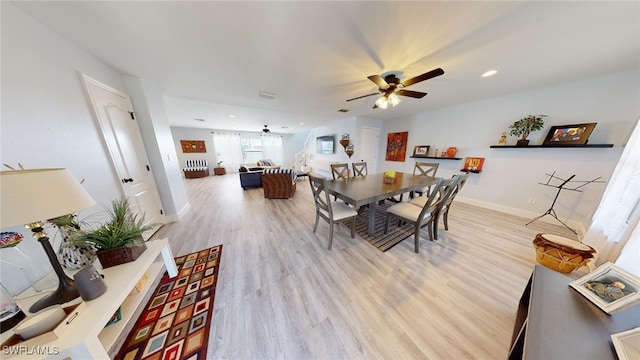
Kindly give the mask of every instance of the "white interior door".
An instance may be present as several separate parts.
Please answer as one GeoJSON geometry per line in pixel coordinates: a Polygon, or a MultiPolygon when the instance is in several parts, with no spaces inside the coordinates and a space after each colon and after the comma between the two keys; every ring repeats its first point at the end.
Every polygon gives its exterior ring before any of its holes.
{"type": "Polygon", "coordinates": [[[357,158],[367,162],[367,167],[368,173],[372,174],[377,172],[377,160],[379,137],[379,128],[362,127],[361,132],[361,137],[360,139],[361,143],[360,150],[357,155],[357,158]]]}
{"type": "MultiPolygon", "coordinates": [[[[109,87],[83,75],[87,92],[90,98],[104,137],[117,172],[125,195],[129,200],[132,209],[140,216],[144,215],[147,224],[164,224],[164,216],[158,192],[137,122],[133,111],[133,107],[128,95],[109,87]]],[[[145,240],[149,238],[157,228],[144,234],[145,240]]]]}

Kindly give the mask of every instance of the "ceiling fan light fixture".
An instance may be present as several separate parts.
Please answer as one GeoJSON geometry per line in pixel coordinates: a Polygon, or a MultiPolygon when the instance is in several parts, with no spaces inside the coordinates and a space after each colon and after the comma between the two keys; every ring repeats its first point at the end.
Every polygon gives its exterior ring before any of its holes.
{"type": "Polygon", "coordinates": [[[385,97],[384,96],[379,98],[375,101],[376,106],[383,109],[387,109],[388,105],[388,103],[385,97]]]}
{"type": "Polygon", "coordinates": [[[389,103],[394,107],[400,103],[401,101],[400,97],[396,94],[395,93],[391,93],[387,98],[387,102],[389,103]]]}

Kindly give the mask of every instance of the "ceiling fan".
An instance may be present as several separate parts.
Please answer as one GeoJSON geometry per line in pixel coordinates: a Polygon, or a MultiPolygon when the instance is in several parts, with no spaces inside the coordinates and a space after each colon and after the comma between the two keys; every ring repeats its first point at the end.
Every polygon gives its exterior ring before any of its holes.
{"type": "Polygon", "coordinates": [[[375,83],[379,87],[378,92],[357,97],[346,100],[347,102],[375,95],[382,94],[373,107],[374,109],[379,107],[383,108],[387,108],[388,104],[395,106],[400,102],[398,95],[416,98],[421,98],[428,94],[427,93],[403,89],[409,86],[444,74],[444,70],[437,68],[426,73],[417,76],[402,82],[400,80],[398,76],[402,74],[401,72],[388,72],[381,75],[374,75],[368,76],[368,79],[375,83]]]}

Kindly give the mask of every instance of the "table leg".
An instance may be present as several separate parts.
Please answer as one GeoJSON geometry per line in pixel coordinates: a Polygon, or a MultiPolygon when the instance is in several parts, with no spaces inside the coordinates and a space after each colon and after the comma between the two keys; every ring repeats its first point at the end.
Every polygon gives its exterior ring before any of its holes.
{"type": "Polygon", "coordinates": [[[373,236],[375,232],[375,217],[376,211],[377,201],[372,201],[374,202],[369,203],[369,215],[368,234],[371,236],[373,236]]]}

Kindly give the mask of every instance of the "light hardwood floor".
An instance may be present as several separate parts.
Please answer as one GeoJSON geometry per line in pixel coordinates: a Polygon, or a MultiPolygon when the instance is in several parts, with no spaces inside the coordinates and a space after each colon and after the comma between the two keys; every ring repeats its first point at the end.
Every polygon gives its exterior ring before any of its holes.
{"type": "Polygon", "coordinates": [[[312,231],[315,217],[311,191],[307,180],[299,179],[294,197],[288,200],[264,199],[262,188],[242,190],[237,173],[198,179],[186,179],[185,183],[192,209],[180,221],[163,226],[153,238],[169,238],[174,255],[182,255],[219,244],[224,244],[209,342],[209,359],[506,359],[518,302],[535,263],[532,241],[538,232],[549,232],[569,237],[571,233],[562,227],[538,221],[528,226],[523,225],[530,220],[454,202],[449,215],[450,231],[441,230],[438,241],[432,243],[423,236],[420,254],[413,252],[413,239],[409,238],[383,254],[358,236],[352,240],[347,226],[336,227],[332,252],[327,250],[329,226],[321,221],[316,235],[312,231]]]}

